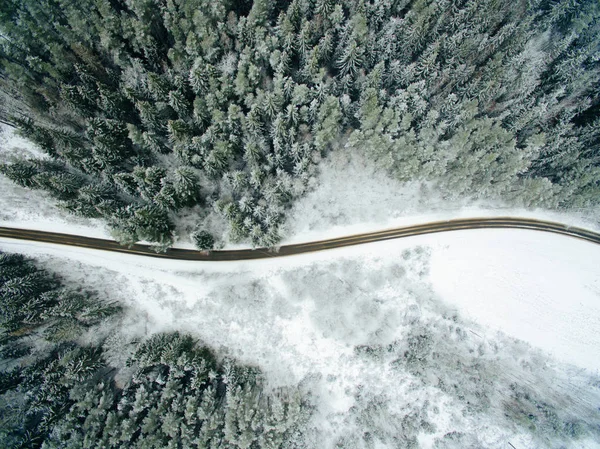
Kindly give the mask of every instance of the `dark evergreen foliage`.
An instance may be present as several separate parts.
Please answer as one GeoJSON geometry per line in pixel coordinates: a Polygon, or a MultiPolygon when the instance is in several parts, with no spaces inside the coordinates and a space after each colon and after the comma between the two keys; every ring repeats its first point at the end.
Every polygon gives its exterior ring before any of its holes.
{"type": "Polygon", "coordinates": [[[129,368],[108,365],[103,354],[109,341],[100,341],[90,345],[81,345],[77,338],[86,330],[91,330],[121,310],[118,306],[100,300],[91,294],[63,287],[57,277],[37,267],[34,262],[19,255],[0,253],[0,425],[0,446],[7,449],[26,448],[177,448],[182,447],[199,448],[214,447],[243,448],[300,448],[301,440],[300,432],[308,417],[308,411],[298,391],[284,389],[268,393],[264,392],[260,372],[254,368],[236,365],[232,360],[218,361],[214,354],[191,337],[177,333],[155,335],[144,341],[131,343],[135,348],[127,364],[129,368]],[[115,379],[119,369],[126,369],[118,385],[115,379]]]}
{"type": "Polygon", "coordinates": [[[78,346],[75,341],[82,333],[119,311],[119,307],[113,304],[100,301],[89,292],[82,292],[64,288],[56,276],[36,266],[34,262],[20,255],[0,253],[0,357],[4,368],[0,374],[0,394],[5,395],[0,411],[3,421],[0,432],[0,445],[7,448],[28,447],[39,447],[56,422],[60,420],[73,402],[69,395],[72,388],[96,373],[103,365],[100,348],[78,346]],[[47,350],[42,353],[35,352],[36,341],[47,345],[47,350]]]}
{"type": "Polygon", "coordinates": [[[208,250],[213,249],[215,242],[215,238],[208,232],[203,230],[199,230],[194,232],[192,236],[194,242],[197,248],[201,250],[208,250]]]}

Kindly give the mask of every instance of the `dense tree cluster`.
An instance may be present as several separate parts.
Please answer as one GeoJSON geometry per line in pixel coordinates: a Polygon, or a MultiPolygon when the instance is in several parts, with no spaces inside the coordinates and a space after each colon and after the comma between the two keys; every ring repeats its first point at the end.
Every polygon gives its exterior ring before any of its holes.
{"type": "Polygon", "coordinates": [[[255,369],[237,366],[232,361],[226,361],[219,366],[213,354],[207,348],[199,348],[191,337],[174,334],[157,334],[138,346],[129,363],[137,367],[127,386],[121,390],[106,382],[73,390],[71,394],[74,403],[67,415],[53,430],[42,448],[117,448],[121,447],[150,449],[177,448],[229,448],[233,449],[294,447],[302,442],[299,432],[308,416],[303,409],[300,395],[282,391],[278,394],[264,395],[261,391],[260,373],[255,369]]]}
{"type": "Polygon", "coordinates": [[[218,361],[214,354],[189,336],[177,334],[157,334],[142,342],[132,342],[133,350],[126,366],[112,366],[106,361],[105,352],[110,351],[111,339],[82,346],[79,338],[85,330],[92,330],[109,316],[119,312],[119,307],[100,300],[92,294],[64,288],[56,277],[19,255],[0,253],[0,260],[0,418],[0,446],[4,448],[157,448],[214,448],[229,449],[301,447],[301,431],[309,415],[303,399],[297,390],[284,389],[266,392],[258,369],[237,365],[231,360],[218,361]],[[119,370],[125,371],[116,382],[116,376],[119,370]]]}
{"type": "Polygon", "coordinates": [[[20,255],[0,253],[0,328],[7,339],[5,343],[21,341],[23,337],[42,330],[45,338],[52,342],[58,343],[72,340],[84,330],[118,311],[119,307],[114,304],[99,301],[92,293],[70,289],[62,286],[59,279],[45,270],[37,268],[34,263],[20,255]]]}
{"type": "Polygon", "coordinates": [[[103,365],[100,348],[79,346],[75,341],[85,332],[120,310],[117,305],[99,300],[93,293],[65,288],[56,276],[38,267],[30,260],[16,254],[0,253],[0,356],[2,362],[0,372],[0,405],[0,446],[8,448],[27,447],[39,447],[44,438],[72,403],[69,391],[82,381],[100,370],[103,365]]]}
{"type": "Polygon", "coordinates": [[[600,8],[595,0],[412,0],[295,0],[287,2],[214,0],[85,0],[75,3],[65,0],[8,0],[0,9],[0,90],[3,101],[1,120],[16,125],[57,163],[29,162],[3,167],[3,171],[20,184],[49,190],[74,213],[107,218],[123,242],[148,239],[163,247],[173,240],[173,219],[181,208],[201,204],[214,207],[230,221],[232,239],[248,239],[256,244],[269,245],[277,242],[285,208],[304,191],[317,161],[333,147],[343,145],[369,154],[400,179],[434,179],[448,196],[464,193],[482,197],[502,197],[530,205],[560,206],[597,204],[600,180],[598,97],[599,80],[600,8]],[[219,185],[210,197],[200,188],[204,181],[219,185]]]}
{"type": "Polygon", "coordinates": [[[209,250],[213,248],[215,243],[214,237],[206,231],[202,230],[197,230],[192,234],[192,238],[197,248],[201,250],[209,250]]]}

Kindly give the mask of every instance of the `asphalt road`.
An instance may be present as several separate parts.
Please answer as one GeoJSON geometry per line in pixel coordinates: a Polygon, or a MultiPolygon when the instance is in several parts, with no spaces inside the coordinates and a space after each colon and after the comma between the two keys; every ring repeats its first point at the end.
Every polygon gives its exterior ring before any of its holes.
{"type": "Polygon", "coordinates": [[[159,254],[146,245],[136,244],[129,247],[119,245],[116,241],[66,234],[4,227],[0,227],[0,238],[34,241],[146,256],[167,259],[198,261],[228,261],[261,259],[287,256],[350,246],[426,234],[463,230],[499,228],[526,229],[560,234],[600,244],[600,234],[589,230],[541,220],[506,217],[490,218],[457,219],[410,226],[325,240],[280,246],[275,248],[265,248],[230,250],[216,250],[208,252],[173,248],[159,254]]]}

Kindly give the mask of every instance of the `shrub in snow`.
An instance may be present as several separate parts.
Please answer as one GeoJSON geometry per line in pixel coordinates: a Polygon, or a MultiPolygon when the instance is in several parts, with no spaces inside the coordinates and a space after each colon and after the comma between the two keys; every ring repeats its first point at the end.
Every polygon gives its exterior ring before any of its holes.
{"type": "Polygon", "coordinates": [[[200,231],[196,231],[192,234],[192,238],[197,248],[201,250],[209,250],[213,248],[215,243],[215,239],[211,234],[206,231],[202,231],[198,230],[200,231]]]}

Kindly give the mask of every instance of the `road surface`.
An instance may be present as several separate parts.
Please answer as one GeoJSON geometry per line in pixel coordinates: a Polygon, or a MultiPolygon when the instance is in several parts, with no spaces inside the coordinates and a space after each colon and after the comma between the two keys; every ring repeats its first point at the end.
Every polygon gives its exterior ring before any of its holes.
{"type": "Polygon", "coordinates": [[[81,236],[33,230],[0,227],[0,238],[34,241],[153,257],[158,258],[197,261],[232,261],[261,259],[294,255],[362,244],[425,234],[463,230],[499,228],[524,229],[555,233],[577,238],[594,243],[600,244],[600,234],[589,230],[541,220],[507,217],[481,218],[457,219],[410,226],[311,242],[286,245],[275,248],[266,248],[227,250],[216,250],[207,252],[185,249],[172,248],[162,253],[157,253],[148,245],[136,244],[129,247],[119,245],[116,241],[81,236]]]}

